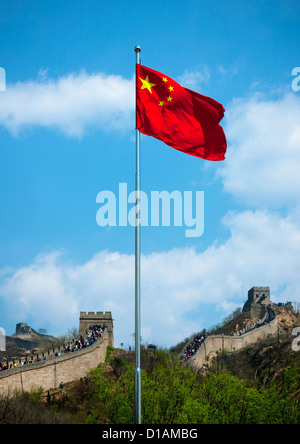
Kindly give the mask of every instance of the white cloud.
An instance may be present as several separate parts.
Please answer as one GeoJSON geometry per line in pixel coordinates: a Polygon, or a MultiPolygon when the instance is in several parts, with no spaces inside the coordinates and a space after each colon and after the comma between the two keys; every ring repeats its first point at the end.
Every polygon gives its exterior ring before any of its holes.
{"type": "Polygon", "coordinates": [[[230,193],[242,203],[253,207],[274,208],[279,208],[286,204],[294,205],[299,203],[300,187],[300,98],[291,93],[284,96],[278,100],[267,100],[263,97],[256,95],[250,99],[244,99],[234,100],[226,109],[226,126],[225,130],[228,141],[228,149],[226,160],[218,172],[223,181],[225,190],[230,193]]]}
{"type": "MultiPolygon", "coordinates": [[[[232,234],[225,243],[212,245],[201,253],[189,248],[176,249],[165,252],[157,252],[142,256],[142,336],[144,340],[166,346],[173,345],[201,328],[209,327],[228,314],[235,306],[242,306],[246,299],[248,289],[255,285],[270,286],[273,300],[299,300],[300,286],[298,275],[300,264],[300,227],[288,217],[284,218],[278,214],[265,211],[246,211],[242,213],[228,213],[224,222],[232,234]],[[210,312],[210,320],[205,316],[210,312]]],[[[115,252],[101,251],[84,264],[76,265],[68,262],[60,252],[40,256],[31,264],[14,271],[4,270],[0,282],[0,296],[7,308],[7,313],[13,318],[17,312],[16,322],[26,322],[26,318],[34,319],[39,327],[48,322],[53,332],[63,333],[78,323],[79,311],[111,311],[115,320],[115,334],[116,346],[122,342],[128,345],[132,344],[132,334],[134,330],[134,256],[115,252]]]]}
{"type": "Polygon", "coordinates": [[[16,135],[24,129],[36,126],[47,128],[54,128],[71,137],[80,137],[92,126],[104,129],[125,129],[133,118],[134,102],[134,79],[126,79],[120,76],[100,74],[88,74],[84,72],[61,77],[56,80],[47,80],[45,72],[36,81],[27,81],[7,85],[6,93],[1,96],[0,107],[0,124],[16,135]]]}
{"type": "Polygon", "coordinates": [[[238,72],[237,64],[235,62],[232,66],[231,64],[230,66],[225,68],[224,65],[219,65],[217,69],[219,73],[223,76],[235,76],[238,72]]]}
{"type": "Polygon", "coordinates": [[[208,68],[205,64],[201,67],[197,67],[194,71],[185,70],[183,74],[182,75],[178,77],[178,83],[179,83],[184,87],[196,90],[200,87],[202,83],[206,83],[209,81],[210,77],[210,73],[208,68]]]}

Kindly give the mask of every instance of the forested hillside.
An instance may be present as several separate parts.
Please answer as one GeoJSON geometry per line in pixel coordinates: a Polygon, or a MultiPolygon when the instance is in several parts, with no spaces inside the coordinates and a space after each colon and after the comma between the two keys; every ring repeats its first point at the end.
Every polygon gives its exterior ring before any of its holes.
{"type": "MultiPolygon", "coordinates": [[[[293,352],[287,340],[279,342],[275,338],[273,342],[261,343],[234,355],[225,355],[214,360],[210,371],[194,373],[187,365],[181,365],[176,354],[163,350],[142,353],[142,419],[144,424],[300,424],[299,400],[300,372],[299,352],[293,352]]],[[[0,423],[73,423],[128,424],[134,423],[134,356],[132,352],[108,349],[106,363],[101,365],[82,380],[68,384],[56,390],[19,395],[9,400],[3,398],[0,402],[0,423]]]]}

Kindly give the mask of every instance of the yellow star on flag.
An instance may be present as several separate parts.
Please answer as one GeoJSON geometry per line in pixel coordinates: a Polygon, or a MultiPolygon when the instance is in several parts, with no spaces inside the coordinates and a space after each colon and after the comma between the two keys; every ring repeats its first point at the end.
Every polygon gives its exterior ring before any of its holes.
{"type": "Polygon", "coordinates": [[[161,79],[165,82],[167,82],[167,79],[168,78],[164,77],[161,79]]]}
{"type": "Polygon", "coordinates": [[[174,91],[174,87],[170,86],[168,87],[170,88],[168,88],[170,92],[173,91],[174,91]]]}
{"type": "Polygon", "coordinates": [[[142,84],[141,89],[148,89],[151,94],[152,94],[151,86],[152,87],[156,86],[156,84],[154,84],[150,83],[148,76],[147,74],[146,79],[139,78],[141,81],[143,85],[142,84]]]}
{"type": "Polygon", "coordinates": [[[160,101],[159,104],[161,107],[165,104],[164,103],[163,101],[160,101]]]}
{"type": "Polygon", "coordinates": [[[171,102],[173,98],[170,96],[167,98],[167,101],[171,102]]]}

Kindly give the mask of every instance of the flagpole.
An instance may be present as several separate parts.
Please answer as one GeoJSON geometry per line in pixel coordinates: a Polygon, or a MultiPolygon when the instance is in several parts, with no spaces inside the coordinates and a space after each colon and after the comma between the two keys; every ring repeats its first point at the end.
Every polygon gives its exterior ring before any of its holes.
{"type": "MultiPolygon", "coordinates": [[[[135,182],[136,210],[135,233],[135,377],[134,381],[135,385],[135,424],[141,424],[141,378],[140,355],[141,324],[141,316],[140,293],[141,284],[140,281],[140,253],[141,249],[140,240],[140,205],[141,173],[140,168],[141,164],[140,157],[140,131],[136,128],[136,171],[135,182]]],[[[136,55],[136,64],[141,64],[140,55],[141,49],[139,45],[134,48],[136,55]]]]}

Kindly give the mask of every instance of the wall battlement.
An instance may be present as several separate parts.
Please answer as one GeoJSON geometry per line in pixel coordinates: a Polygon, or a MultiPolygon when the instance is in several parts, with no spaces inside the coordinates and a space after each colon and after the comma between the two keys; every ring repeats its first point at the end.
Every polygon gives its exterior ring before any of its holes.
{"type": "Polygon", "coordinates": [[[110,311],[106,312],[80,312],[80,318],[92,318],[96,317],[99,318],[112,319],[112,316],[110,311]]]}

